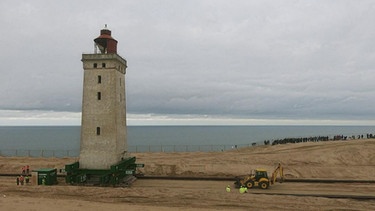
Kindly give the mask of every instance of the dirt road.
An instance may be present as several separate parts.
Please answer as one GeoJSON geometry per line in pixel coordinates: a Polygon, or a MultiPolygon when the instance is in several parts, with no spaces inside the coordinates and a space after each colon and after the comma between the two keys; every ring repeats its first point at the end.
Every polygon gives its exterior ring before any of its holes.
{"type": "Polygon", "coordinates": [[[71,186],[61,183],[56,186],[16,186],[12,178],[0,178],[1,186],[0,190],[7,198],[0,198],[0,211],[3,206],[15,210],[25,210],[18,207],[26,206],[31,210],[40,210],[40,203],[55,201],[49,206],[60,208],[66,207],[63,210],[76,210],[80,207],[90,208],[90,210],[99,210],[103,208],[110,210],[127,207],[132,207],[136,210],[230,210],[247,210],[251,209],[282,210],[288,209],[295,210],[347,209],[364,210],[375,210],[375,200],[369,200],[365,201],[349,199],[332,199],[324,197],[300,196],[292,196],[300,194],[325,194],[343,196],[353,195],[360,196],[374,195],[375,184],[347,184],[341,183],[327,184],[305,183],[289,183],[275,184],[265,191],[255,188],[242,195],[238,190],[233,188],[233,184],[226,181],[197,181],[163,180],[137,180],[130,188],[115,188],[71,186]],[[229,183],[232,187],[231,192],[227,193],[224,189],[229,183]]]}

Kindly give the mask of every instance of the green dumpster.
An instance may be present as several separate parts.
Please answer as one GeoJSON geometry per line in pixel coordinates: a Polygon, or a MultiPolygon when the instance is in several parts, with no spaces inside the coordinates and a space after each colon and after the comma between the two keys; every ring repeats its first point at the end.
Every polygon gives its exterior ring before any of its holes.
{"type": "Polygon", "coordinates": [[[34,170],[32,171],[37,173],[37,184],[40,185],[52,185],[57,184],[57,169],[49,168],[40,168],[42,169],[34,170]]]}

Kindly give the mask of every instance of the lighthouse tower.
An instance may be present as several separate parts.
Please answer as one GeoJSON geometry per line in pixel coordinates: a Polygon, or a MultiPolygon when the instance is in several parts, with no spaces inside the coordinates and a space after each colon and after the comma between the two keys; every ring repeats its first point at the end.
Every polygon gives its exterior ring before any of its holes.
{"type": "Polygon", "coordinates": [[[100,36],[94,39],[95,47],[95,52],[91,54],[82,54],[82,59],[84,72],[83,91],[82,114],[81,130],[80,151],[79,162],[80,168],[87,169],[108,169],[112,165],[122,160],[127,150],[126,117],[125,82],[125,76],[127,65],[127,61],[117,54],[117,41],[111,35],[111,31],[106,27],[100,31],[100,36]]]}

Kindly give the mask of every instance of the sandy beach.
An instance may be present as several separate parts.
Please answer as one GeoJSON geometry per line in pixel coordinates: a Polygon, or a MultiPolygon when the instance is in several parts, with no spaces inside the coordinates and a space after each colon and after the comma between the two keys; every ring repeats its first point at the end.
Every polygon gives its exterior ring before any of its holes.
{"type": "MultiPolygon", "coordinates": [[[[200,210],[349,210],[375,210],[375,200],[363,200],[306,196],[310,194],[332,194],[346,196],[350,195],[363,196],[375,196],[375,183],[293,183],[289,182],[277,183],[266,190],[255,188],[244,194],[240,194],[231,181],[207,181],[153,180],[138,179],[133,185],[127,188],[72,186],[65,184],[63,178],[59,178],[59,184],[55,186],[35,186],[29,185],[17,186],[14,177],[0,177],[0,210],[36,210],[40,211],[55,210],[200,210]],[[227,193],[224,188],[228,185],[232,186],[231,192],[227,193]]],[[[283,165],[285,178],[332,179],[374,180],[375,170],[375,139],[362,139],[360,140],[313,142],[267,146],[258,146],[221,152],[150,153],[135,153],[130,156],[137,156],[137,163],[144,163],[145,167],[138,170],[145,175],[204,176],[225,176],[232,177],[249,173],[252,168],[265,168],[271,173],[279,162],[283,165]]],[[[79,158],[36,158],[14,157],[0,157],[0,173],[20,173],[23,165],[30,165],[30,169],[47,168],[54,168],[61,169],[67,164],[74,162],[79,158]]]]}

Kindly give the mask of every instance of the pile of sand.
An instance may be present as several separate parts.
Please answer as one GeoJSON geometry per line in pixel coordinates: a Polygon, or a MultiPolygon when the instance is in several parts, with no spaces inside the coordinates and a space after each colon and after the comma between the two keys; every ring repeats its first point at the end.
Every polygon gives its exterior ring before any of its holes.
{"type": "Polygon", "coordinates": [[[145,168],[139,170],[146,175],[196,175],[219,176],[235,176],[249,173],[250,169],[261,168],[266,168],[271,172],[280,163],[284,166],[285,176],[288,178],[324,178],[347,179],[374,179],[375,171],[373,167],[375,163],[375,140],[369,140],[338,141],[316,142],[312,142],[269,146],[271,145],[245,148],[222,152],[200,152],[178,153],[141,153],[135,154],[138,162],[146,164],[145,168]]]}

